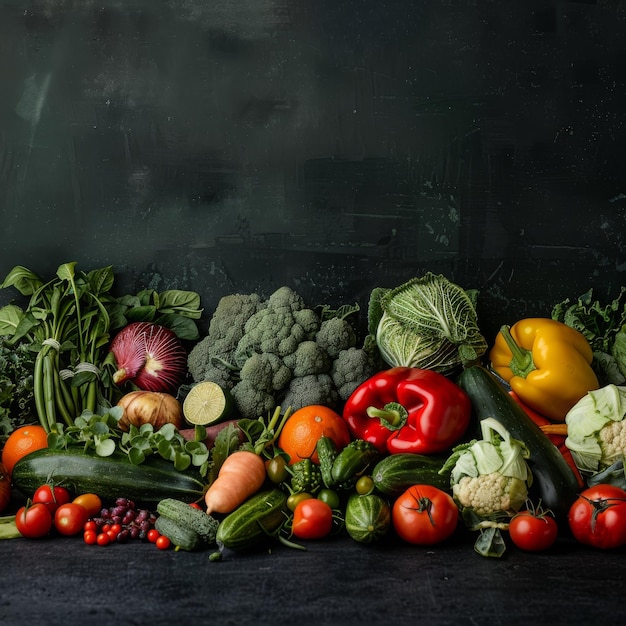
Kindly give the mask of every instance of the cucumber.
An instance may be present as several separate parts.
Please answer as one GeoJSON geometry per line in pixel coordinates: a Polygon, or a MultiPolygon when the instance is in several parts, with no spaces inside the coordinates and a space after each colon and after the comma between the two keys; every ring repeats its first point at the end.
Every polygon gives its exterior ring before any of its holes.
{"type": "Polygon", "coordinates": [[[386,456],[377,463],[372,473],[372,479],[377,490],[386,495],[395,497],[400,495],[411,486],[418,484],[430,485],[449,492],[451,469],[443,474],[439,473],[448,457],[433,456],[411,453],[398,453],[386,456]]]}
{"type": "Polygon", "coordinates": [[[347,487],[351,487],[356,481],[358,477],[380,458],[380,454],[376,447],[371,443],[361,439],[355,439],[342,449],[334,460],[331,471],[332,479],[336,485],[347,487]]]}
{"type": "Polygon", "coordinates": [[[530,495],[541,499],[542,506],[551,510],[558,519],[566,519],[571,505],[577,497],[579,489],[576,477],[558,449],[515,401],[498,380],[495,375],[482,365],[472,365],[462,371],[458,378],[457,382],[470,398],[476,418],[480,421],[488,417],[493,417],[507,429],[513,438],[523,442],[529,450],[530,455],[527,461],[533,476],[530,495]]]}
{"type": "Polygon", "coordinates": [[[37,488],[51,479],[74,494],[95,493],[106,502],[122,496],[148,506],[155,505],[166,496],[189,502],[197,501],[203,497],[206,486],[199,474],[176,470],[171,462],[156,456],[151,456],[139,465],[133,465],[125,454],[119,452],[104,458],[77,447],[61,450],[43,449],[32,452],[19,460],[13,468],[12,479],[14,488],[27,497],[31,497],[37,488]]]}
{"type": "Polygon", "coordinates": [[[195,551],[207,546],[200,536],[200,535],[191,529],[165,516],[158,516],[155,522],[155,529],[162,535],[166,536],[177,549],[181,549],[187,551],[195,551]]]}
{"type": "Polygon", "coordinates": [[[233,550],[243,550],[251,548],[263,542],[272,533],[278,530],[287,518],[287,495],[279,488],[257,493],[224,518],[220,523],[217,531],[216,540],[218,545],[233,550]]]}
{"type": "Polygon", "coordinates": [[[373,543],[383,538],[389,530],[391,522],[391,510],[387,501],[377,494],[360,495],[354,494],[349,499],[346,506],[345,519],[345,528],[351,538],[361,543],[373,543]]]}
{"type": "Polygon", "coordinates": [[[194,508],[186,502],[172,498],[166,498],[157,503],[157,512],[161,517],[166,517],[195,532],[200,536],[206,545],[214,544],[217,530],[219,523],[216,519],[202,510],[194,508]]]}

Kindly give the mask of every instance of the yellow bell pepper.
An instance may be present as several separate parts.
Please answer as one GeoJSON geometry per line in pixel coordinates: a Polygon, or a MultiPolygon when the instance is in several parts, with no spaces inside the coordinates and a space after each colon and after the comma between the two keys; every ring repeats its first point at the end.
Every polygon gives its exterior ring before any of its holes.
{"type": "Polygon", "coordinates": [[[591,366],[593,355],[592,348],[584,335],[575,329],[561,322],[548,318],[527,318],[519,321],[512,326],[503,326],[497,335],[489,356],[493,370],[506,381],[523,402],[552,421],[563,422],[568,411],[589,391],[600,388],[597,377],[591,366]]]}

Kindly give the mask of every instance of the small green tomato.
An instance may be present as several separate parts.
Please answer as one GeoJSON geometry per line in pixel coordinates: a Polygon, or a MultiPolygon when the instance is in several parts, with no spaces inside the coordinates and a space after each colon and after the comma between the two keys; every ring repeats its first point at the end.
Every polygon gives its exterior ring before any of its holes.
{"type": "Polygon", "coordinates": [[[356,492],[360,495],[368,495],[373,492],[374,488],[374,484],[373,479],[369,476],[365,475],[360,477],[356,483],[356,492]]]}
{"type": "Polygon", "coordinates": [[[299,492],[292,494],[288,497],[287,502],[287,507],[292,511],[294,511],[297,505],[301,502],[305,500],[314,498],[311,493],[305,492],[299,492]]]}
{"type": "Polygon", "coordinates": [[[333,509],[339,509],[341,501],[338,493],[331,489],[327,488],[323,488],[318,492],[316,497],[327,504],[333,509]]]}

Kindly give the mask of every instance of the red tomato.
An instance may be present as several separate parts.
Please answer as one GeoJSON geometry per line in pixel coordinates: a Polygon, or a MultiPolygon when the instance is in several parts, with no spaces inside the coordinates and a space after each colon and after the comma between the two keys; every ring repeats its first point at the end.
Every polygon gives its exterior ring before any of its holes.
{"type": "Polygon", "coordinates": [[[23,506],[17,511],[15,521],[17,529],[24,537],[33,538],[43,537],[49,533],[52,527],[53,523],[52,515],[46,505],[42,503],[37,503],[26,506],[23,506]]]}
{"type": "Polygon", "coordinates": [[[88,514],[85,508],[78,504],[70,502],[62,505],[56,509],[54,520],[54,524],[57,531],[62,534],[70,536],[83,532],[84,526],[88,519],[88,514]]]}
{"type": "Polygon", "coordinates": [[[606,484],[600,484],[584,490],[570,508],[568,519],[571,532],[578,542],[602,549],[612,549],[626,544],[626,492],[618,487],[606,484]]]}
{"type": "Polygon", "coordinates": [[[459,510],[451,496],[442,490],[430,485],[413,485],[395,500],[392,509],[392,522],[395,530],[399,537],[409,543],[419,545],[432,545],[442,542],[453,534],[457,527],[459,516],[459,510]]]}
{"type": "Polygon", "coordinates": [[[71,497],[69,491],[63,487],[59,486],[54,486],[50,484],[40,485],[33,495],[32,500],[33,503],[41,503],[45,504],[53,516],[58,507],[71,501],[71,497]]]}
{"type": "Polygon", "coordinates": [[[83,534],[83,538],[85,543],[89,545],[95,545],[97,541],[97,532],[94,530],[85,530],[83,534]]]}
{"type": "Polygon", "coordinates": [[[96,542],[98,546],[107,546],[111,543],[111,539],[107,533],[102,532],[98,534],[96,538],[96,542]]]}
{"type": "Polygon", "coordinates": [[[553,516],[539,508],[535,510],[523,510],[516,514],[512,519],[509,525],[509,534],[514,544],[521,549],[528,551],[541,551],[550,548],[556,541],[558,534],[558,526],[553,516]]]}
{"type": "Polygon", "coordinates": [[[8,507],[11,497],[11,478],[9,474],[4,465],[0,464],[0,513],[4,511],[8,507]]]}
{"type": "Polygon", "coordinates": [[[318,539],[326,536],[332,531],[333,517],[333,513],[331,508],[327,503],[315,498],[308,498],[298,503],[294,510],[292,526],[293,535],[301,539],[318,539]]]}
{"type": "Polygon", "coordinates": [[[169,538],[163,535],[161,535],[156,539],[155,543],[156,547],[160,550],[166,550],[170,548],[171,544],[171,542],[169,538]]]}

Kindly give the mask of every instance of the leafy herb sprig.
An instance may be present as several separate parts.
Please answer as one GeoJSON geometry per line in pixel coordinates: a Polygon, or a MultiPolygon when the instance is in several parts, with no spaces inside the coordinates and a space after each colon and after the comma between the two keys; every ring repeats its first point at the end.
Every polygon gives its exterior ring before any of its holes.
{"type": "Polygon", "coordinates": [[[132,464],[139,465],[152,455],[157,455],[172,462],[176,470],[183,471],[194,466],[202,476],[206,476],[209,464],[209,451],[204,441],[206,437],[206,429],[202,426],[196,426],[193,440],[188,440],[183,437],[173,424],[166,424],[155,431],[151,424],[144,424],[140,427],[131,425],[128,432],[120,430],[118,423],[123,413],[122,407],[116,406],[101,415],[86,411],[76,418],[71,426],[57,423],[57,429],[48,435],[48,447],[57,450],[82,445],[85,451],[92,450],[96,455],[106,457],[116,453],[127,455],[132,464]]]}

